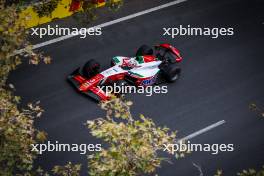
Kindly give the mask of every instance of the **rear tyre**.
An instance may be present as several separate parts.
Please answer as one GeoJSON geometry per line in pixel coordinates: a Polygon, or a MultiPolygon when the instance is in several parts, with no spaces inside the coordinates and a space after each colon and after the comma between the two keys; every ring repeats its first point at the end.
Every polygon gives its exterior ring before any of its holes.
{"type": "Polygon", "coordinates": [[[136,56],[152,55],[153,55],[153,49],[150,47],[146,45],[142,45],[137,51],[136,56]]]}
{"type": "Polygon", "coordinates": [[[100,64],[94,60],[92,58],[91,60],[87,61],[83,67],[82,70],[83,75],[87,78],[90,78],[94,76],[100,72],[100,64]]]}
{"type": "Polygon", "coordinates": [[[171,64],[167,65],[162,68],[161,69],[161,73],[163,77],[164,77],[167,82],[174,82],[179,79],[181,72],[181,68],[176,65],[177,64],[171,64]]]}

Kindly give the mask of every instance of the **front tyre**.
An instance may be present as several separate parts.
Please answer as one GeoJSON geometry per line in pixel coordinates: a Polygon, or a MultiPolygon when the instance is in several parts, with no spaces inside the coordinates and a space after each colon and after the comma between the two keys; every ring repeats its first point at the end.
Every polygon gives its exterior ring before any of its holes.
{"type": "Polygon", "coordinates": [[[164,77],[167,82],[174,82],[179,79],[181,72],[181,68],[175,64],[170,64],[168,65],[167,65],[162,68],[161,69],[161,73],[163,77],[164,77]]]}
{"type": "Polygon", "coordinates": [[[94,60],[92,59],[91,59],[87,61],[83,67],[82,70],[83,75],[87,78],[90,78],[94,76],[100,72],[100,64],[94,60]]]}

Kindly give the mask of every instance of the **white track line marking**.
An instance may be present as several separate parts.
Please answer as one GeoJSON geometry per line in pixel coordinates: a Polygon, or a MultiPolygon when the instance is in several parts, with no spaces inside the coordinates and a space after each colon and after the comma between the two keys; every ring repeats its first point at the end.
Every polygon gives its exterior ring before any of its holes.
{"type": "MultiPolygon", "coordinates": [[[[135,18],[139,16],[140,16],[156,11],[172,6],[186,1],[188,0],[176,0],[165,4],[154,7],[146,10],[129,15],[115,20],[100,24],[100,25],[93,26],[93,28],[101,28],[109,26],[115,24],[135,18]]],[[[70,34],[70,35],[63,36],[53,39],[47,41],[34,45],[33,44],[33,49],[35,49],[43,47],[61,41],[77,36],[78,35],[74,35],[70,34]]],[[[14,54],[19,54],[23,52],[24,52],[25,49],[16,50],[14,54]]]]}
{"type": "Polygon", "coordinates": [[[227,122],[225,120],[221,120],[221,121],[215,123],[202,129],[191,134],[187,136],[180,139],[179,141],[186,141],[198,136],[215,128],[224,124],[225,123],[227,122]]]}

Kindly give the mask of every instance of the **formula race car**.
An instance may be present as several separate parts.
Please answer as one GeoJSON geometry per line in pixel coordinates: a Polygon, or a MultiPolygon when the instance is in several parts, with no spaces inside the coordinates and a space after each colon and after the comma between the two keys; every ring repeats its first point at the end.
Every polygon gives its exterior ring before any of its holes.
{"type": "Polygon", "coordinates": [[[154,84],[159,84],[165,82],[174,82],[179,78],[181,71],[179,64],[182,60],[182,58],[178,50],[174,47],[168,44],[161,44],[154,47],[154,50],[150,47],[146,45],[142,45],[136,52],[136,56],[132,57],[117,56],[111,59],[111,67],[103,72],[100,72],[100,64],[92,59],[87,61],[83,66],[76,69],[73,73],[68,76],[68,80],[78,91],[87,95],[98,101],[103,101],[108,100],[112,97],[100,89],[100,86],[105,85],[112,85],[114,84],[122,86],[128,85],[143,86],[150,86],[154,84]]]}

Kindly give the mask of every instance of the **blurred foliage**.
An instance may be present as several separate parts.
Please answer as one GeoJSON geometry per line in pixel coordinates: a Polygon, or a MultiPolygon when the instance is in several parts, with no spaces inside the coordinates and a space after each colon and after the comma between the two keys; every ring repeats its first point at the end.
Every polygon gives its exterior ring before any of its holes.
{"type": "Polygon", "coordinates": [[[18,15],[17,9],[15,5],[7,6],[4,5],[5,1],[4,0],[0,0],[0,12],[1,10],[0,17],[0,49],[1,47],[0,56],[0,65],[1,63],[0,72],[0,87],[4,86],[8,75],[10,71],[15,69],[17,65],[18,65],[22,62],[18,56],[16,57],[13,56],[15,50],[28,44],[25,39],[26,37],[26,31],[23,23],[17,23],[18,15]]]}
{"type": "Polygon", "coordinates": [[[27,109],[18,110],[17,104],[19,101],[19,97],[14,96],[11,92],[4,89],[0,88],[0,137],[0,175],[10,176],[14,175],[15,171],[23,172],[25,171],[29,171],[32,169],[33,165],[32,165],[36,155],[31,152],[31,144],[35,144],[36,142],[45,140],[45,135],[39,135],[41,132],[35,129],[33,124],[35,118],[40,117],[43,111],[39,105],[39,102],[32,104],[28,104],[27,109]],[[39,136],[43,136],[39,138],[39,136]]]}
{"type": "Polygon", "coordinates": [[[79,0],[81,1],[83,5],[82,6],[83,11],[79,12],[80,16],[81,15],[80,17],[83,22],[85,22],[89,23],[97,19],[97,8],[96,4],[91,1],[85,0],[79,0]]]}
{"type": "Polygon", "coordinates": [[[74,165],[70,162],[64,166],[55,166],[52,171],[53,171],[54,175],[59,176],[79,176],[79,173],[81,169],[81,165],[80,164],[76,164],[74,165]]]}
{"type": "Polygon", "coordinates": [[[251,103],[249,106],[249,109],[257,114],[258,116],[263,117],[264,117],[264,108],[262,107],[261,107],[255,103],[251,103]]]}
{"type": "MultiPolygon", "coordinates": [[[[237,176],[264,176],[264,166],[262,166],[262,168],[258,171],[254,169],[250,169],[241,171],[242,172],[237,173],[237,176]]],[[[222,170],[218,170],[216,174],[213,176],[223,176],[225,175],[222,170]]]]}
{"type": "Polygon", "coordinates": [[[46,63],[50,63],[50,57],[45,57],[41,54],[37,54],[32,51],[32,47],[27,40],[27,36],[28,32],[25,28],[25,21],[30,19],[18,20],[19,16],[19,9],[17,5],[5,6],[5,0],[0,0],[0,44],[0,87],[4,87],[8,76],[10,72],[16,68],[21,62],[21,58],[25,57],[29,58],[29,63],[36,65],[42,60],[46,63]],[[23,51],[18,54],[18,50],[24,47],[23,51]]]}
{"type": "Polygon", "coordinates": [[[222,176],[223,175],[223,171],[221,170],[217,170],[216,174],[213,176],[222,176]]]}
{"type": "Polygon", "coordinates": [[[16,173],[25,173],[31,171],[36,154],[31,151],[31,144],[34,144],[38,142],[42,142],[46,137],[46,133],[38,130],[34,126],[34,120],[42,115],[43,109],[39,106],[40,102],[32,103],[28,103],[27,108],[22,108],[19,104],[21,98],[13,94],[15,89],[14,85],[6,83],[9,73],[16,68],[22,62],[21,58],[28,57],[31,64],[38,64],[41,59],[48,63],[50,59],[49,57],[45,58],[33,52],[29,42],[26,41],[27,32],[24,26],[25,21],[17,22],[19,9],[15,4],[6,6],[4,0],[0,0],[0,49],[1,47],[0,54],[0,175],[8,176],[12,176],[16,173]],[[24,54],[16,55],[17,50],[25,47],[24,54]]]}
{"type": "MultiPolygon", "coordinates": [[[[106,111],[106,118],[98,118],[94,120],[87,121],[87,125],[90,130],[92,135],[103,140],[109,147],[99,152],[88,156],[89,160],[88,166],[89,168],[89,174],[92,176],[129,176],[151,174],[160,166],[162,161],[170,161],[166,158],[162,158],[158,156],[158,151],[162,151],[164,148],[163,144],[168,144],[175,143],[176,139],[176,132],[171,131],[166,127],[158,127],[152,120],[141,115],[138,120],[133,118],[130,112],[130,107],[133,103],[122,99],[113,97],[110,101],[104,102],[100,104],[101,108],[106,111]]],[[[184,157],[184,152],[177,155],[184,157]]]]}
{"type": "Polygon", "coordinates": [[[58,5],[61,0],[43,0],[37,3],[33,4],[33,10],[37,13],[39,17],[42,17],[47,16],[52,17],[52,12],[56,9],[58,5]]]}
{"type": "Polygon", "coordinates": [[[62,166],[54,166],[52,170],[52,174],[49,173],[45,171],[41,168],[40,167],[36,169],[26,172],[22,174],[16,174],[16,176],[80,176],[81,165],[79,164],[73,164],[70,162],[69,161],[66,165],[62,166]]]}
{"type": "Polygon", "coordinates": [[[123,5],[124,1],[122,0],[118,1],[112,0],[107,0],[106,2],[106,6],[112,11],[116,11],[120,9],[123,5]]]}
{"type": "Polygon", "coordinates": [[[253,169],[244,170],[236,175],[240,176],[264,176],[264,166],[258,171],[257,171],[254,169],[253,169]]]}
{"type": "MultiPolygon", "coordinates": [[[[15,86],[12,84],[7,84],[7,80],[10,72],[14,70],[21,64],[23,59],[28,58],[29,64],[37,65],[42,61],[47,64],[51,63],[51,58],[33,52],[31,44],[27,40],[28,31],[25,28],[25,23],[30,17],[26,18],[22,20],[18,20],[21,3],[16,3],[21,1],[15,1],[9,4],[7,4],[5,0],[0,0],[0,49],[1,47],[0,54],[0,176],[46,176],[50,175],[41,168],[33,169],[33,163],[37,154],[31,151],[31,145],[45,140],[47,135],[45,132],[37,130],[34,126],[34,120],[40,117],[44,111],[40,106],[40,102],[32,103],[28,103],[27,107],[23,108],[20,104],[20,97],[14,95],[15,86]]],[[[53,170],[53,175],[64,176],[75,176],[79,175],[80,165],[75,165],[69,163],[64,166],[55,166],[53,170]]]]}

